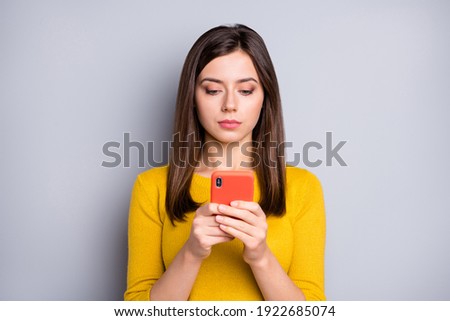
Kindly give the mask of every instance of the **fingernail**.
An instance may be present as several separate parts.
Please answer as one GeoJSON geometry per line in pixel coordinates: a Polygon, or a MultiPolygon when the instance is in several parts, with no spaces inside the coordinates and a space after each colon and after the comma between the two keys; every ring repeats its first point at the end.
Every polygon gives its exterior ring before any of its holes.
{"type": "Polygon", "coordinates": [[[237,206],[238,202],[237,201],[233,201],[229,204],[232,206],[237,206]]]}
{"type": "Polygon", "coordinates": [[[216,221],[220,222],[223,221],[223,217],[219,215],[216,215],[216,221]]]}

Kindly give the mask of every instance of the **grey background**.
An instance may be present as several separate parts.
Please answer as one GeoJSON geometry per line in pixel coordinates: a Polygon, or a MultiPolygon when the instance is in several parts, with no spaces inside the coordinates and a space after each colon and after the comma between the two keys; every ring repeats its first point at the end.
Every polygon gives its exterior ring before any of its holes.
{"type": "MultiPolygon", "coordinates": [[[[138,166],[137,148],[131,149],[131,167],[104,168],[101,162],[113,160],[103,154],[102,145],[109,141],[123,142],[124,133],[130,133],[131,140],[140,142],[169,140],[179,73],[187,51],[200,34],[216,25],[239,22],[251,26],[263,36],[273,59],[280,82],[288,140],[294,142],[287,154],[301,153],[303,144],[312,141],[325,145],[326,132],[333,132],[333,145],[347,141],[339,153],[349,166],[321,166],[309,169],[321,179],[325,193],[327,213],[326,292],[329,300],[450,300],[450,238],[448,149],[450,93],[450,1],[180,1],[10,1],[0,0],[0,140],[0,300],[121,300],[126,286],[127,234],[127,215],[130,192],[136,174],[144,170],[138,166]]],[[[325,159],[325,150],[311,150],[310,160],[325,159]]],[[[161,151],[155,150],[154,159],[161,159],[161,151]]]]}

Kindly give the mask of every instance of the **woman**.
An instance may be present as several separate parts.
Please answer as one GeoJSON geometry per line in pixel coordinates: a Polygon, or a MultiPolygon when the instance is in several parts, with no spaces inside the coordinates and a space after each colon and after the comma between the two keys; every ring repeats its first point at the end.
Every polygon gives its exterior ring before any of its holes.
{"type": "Polygon", "coordinates": [[[216,27],[208,31],[197,40],[188,54],[181,75],[177,99],[173,142],[169,165],[149,170],[139,175],[134,185],[130,207],[128,285],[125,295],[125,300],[324,300],[324,264],[325,218],[321,186],[317,178],[306,170],[286,166],[284,159],[284,132],[279,91],[274,69],[263,40],[254,30],[242,25],[216,27]],[[255,180],[254,202],[235,201],[228,206],[209,202],[211,173],[215,170],[248,169],[249,165],[254,172],[255,180]],[[204,146],[214,146],[214,153],[204,146]]]}

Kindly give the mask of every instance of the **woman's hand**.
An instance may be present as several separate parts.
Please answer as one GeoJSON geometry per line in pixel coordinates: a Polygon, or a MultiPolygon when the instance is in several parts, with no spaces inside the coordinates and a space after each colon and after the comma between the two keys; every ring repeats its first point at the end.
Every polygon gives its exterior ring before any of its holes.
{"type": "Polygon", "coordinates": [[[217,208],[219,204],[213,203],[207,203],[197,209],[192,225],[190,235],[188,240],[186,243],[186,249],[194,258],[202,260],[206,258],[210,255],[212,246],[216,244],[226,242],[235,238],[218,227],[219,225],[214,216],[219,213],[217,208]]]}
{"type": "Polygon", "coordinates": [[[221,205],[218,206],[218,213],[215,217],[216,222],[221,224],[219,226],[222,231],[239,239],[244,243],[244,248],[243,259],[250,265],[261,264],[269,250],[266,242],[267,228],[266,216],[258,203],[241,201],[232,201],[231,206],[221,205]]]}

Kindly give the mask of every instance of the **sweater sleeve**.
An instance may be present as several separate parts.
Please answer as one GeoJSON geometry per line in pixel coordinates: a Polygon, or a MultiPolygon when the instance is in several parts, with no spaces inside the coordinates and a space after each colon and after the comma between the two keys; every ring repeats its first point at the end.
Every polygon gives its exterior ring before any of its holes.
{"type": "Polygon", "coordinates": [[[150,300],[150,291],[155,282],[160,278],[164,271],[164,267],[162,259],[161,248],[162,223],[158,213],[158,205],[159,193],[156,183],[144,185],[140,176],[138,176],[133,187],[130,204],[129,215],[128,238],[128,250],[129,254],[128,261],[127,289],[124,295],[125,300],[150,300]]]}
{"type": "Polygon", "coordinates": [[[326,299],[324,291],[324,263],[325,241],[325,212],[323,196],[321,185],[316,176],[309,172],[306,172],[306,178],[303,184],[299,183],[296,200],[298,201],[293,207],[297,207],[298,211],[294,221],[294,250],[290,269],[288,273],[293,282],[302,290],[307,300],[317,301],[326,299]]]}

